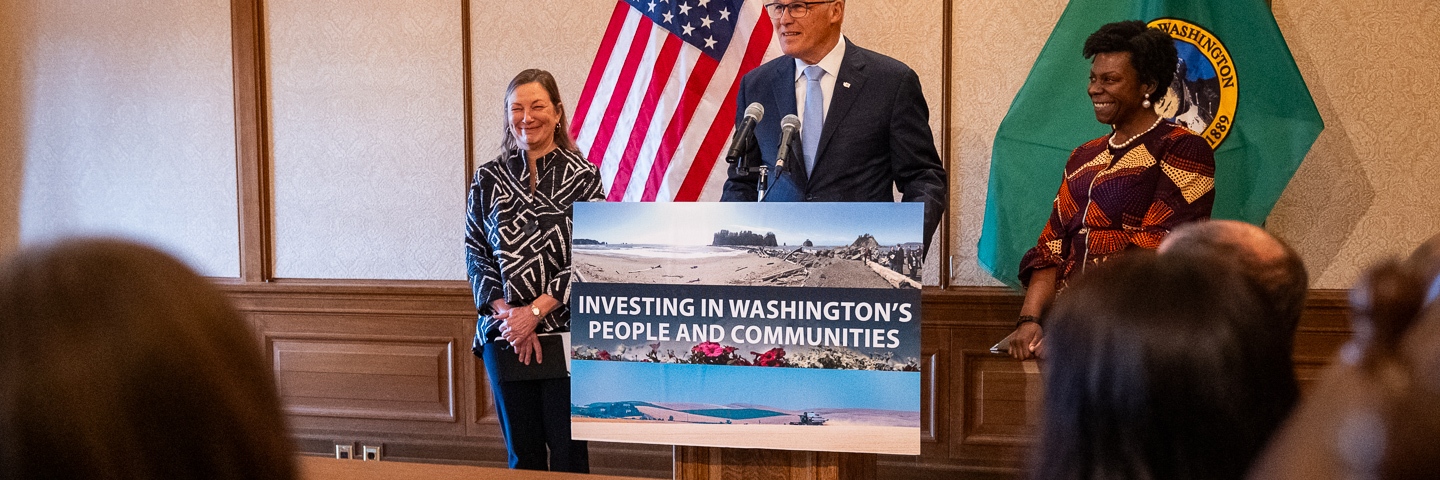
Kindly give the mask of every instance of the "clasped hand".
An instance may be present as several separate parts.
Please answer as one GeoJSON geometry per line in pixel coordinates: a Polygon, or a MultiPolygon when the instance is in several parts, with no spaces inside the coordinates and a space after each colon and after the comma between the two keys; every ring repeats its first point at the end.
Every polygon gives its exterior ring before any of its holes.
{"type": "Polygon", "coordinates": [[[526,307],[516,308],[506,304],[502,298],[491,304],[496,312],[492,318],[502,321],[499,326],[500,337],[510,343],[514,348],[522,363],[528,366],[532,357],[537,364],[543,362],[539,339],[535,331],[540,319],[526,307]]]}

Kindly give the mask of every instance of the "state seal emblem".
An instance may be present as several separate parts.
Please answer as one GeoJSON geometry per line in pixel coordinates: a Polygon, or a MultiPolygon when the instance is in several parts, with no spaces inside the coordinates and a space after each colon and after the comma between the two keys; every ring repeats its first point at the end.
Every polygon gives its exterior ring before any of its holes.
{"type": "Polygon", "coordinates": [[[1161,116],[1182,125],[1204,137],[1213,149],[1218,148],[1233,128],[1238,94],[1238,83],[1235,65],[1221,40],[1207,30],[1186,20],[1174,18],[1159,18],[1147,23],[1151,27],[1158,28],[1172,36],[1179,56],[1176,74],[1165,96],[1154,108],[1161,116]]]}

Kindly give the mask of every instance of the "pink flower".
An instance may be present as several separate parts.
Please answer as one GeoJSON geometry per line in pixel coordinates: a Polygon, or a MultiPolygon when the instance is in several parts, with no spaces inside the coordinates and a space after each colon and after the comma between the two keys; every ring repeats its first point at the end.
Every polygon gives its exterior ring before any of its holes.
{"type": "Polygon", "coordinates": [[[777,347],[764,353],[750,352],[754,357],[753,365],[772,367],[782,367],[787,366],[788,362],[784,358],[785,353],[783,348],[777,347]]]}
{"type": "Polygon", "coordinates": [[[601,360],[610,360],[611,358],[610,354],[606,351],[602,350],[597,353],[597,358],[601,360]]]}
{"type": "MultiPolygon", "coordinates": [[[[704,342],[695,346],[692,350],[694,352],[701,353],[709,357],[716,357],[729,352],[725,349],[721,349],[720,345],[714,342],[704,342]]],[[[728,351],[733,351],[733,347],[729,347],[728,351]]]]}

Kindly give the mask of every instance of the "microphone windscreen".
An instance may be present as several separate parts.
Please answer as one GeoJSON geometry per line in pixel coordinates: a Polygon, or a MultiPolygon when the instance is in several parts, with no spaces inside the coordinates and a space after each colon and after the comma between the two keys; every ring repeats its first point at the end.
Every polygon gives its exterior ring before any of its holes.
{"type": "Polygon", "coordinates": [[[781,124],[782,130],[787,128],[792,129],[799,129],[801,126],[801,121],[799,117],[793,114],[783,117],[781,124]]]}
{"type": "Polygon", "coordinates": [[[756,102],[749,104],[745,111],[745,116],[750,117],[754,117],[757,122],[763,119],[764,113],[764,107],[759,102],[756,102]]]}

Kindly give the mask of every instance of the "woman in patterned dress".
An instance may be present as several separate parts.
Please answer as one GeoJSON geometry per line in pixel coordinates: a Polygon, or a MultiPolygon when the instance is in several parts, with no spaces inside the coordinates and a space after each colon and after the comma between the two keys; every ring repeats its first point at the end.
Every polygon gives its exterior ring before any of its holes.
{"type": "Polygon", "coordinates": [[[1203,137],[1157,114],[1151,105],[1163,97],[1175,74],[1178,56],[1170,35],[1136,20],[1106,24],[1086,39],[1082,55],[1092,60],[1088,91],[1098,121],[1112,126],[1111,133],[1078,146],[1070,155],[1052,211],[1035,247],[1022,257],[1019,278],[1027,287],[1021,314],[1008,345],[1011,356],[1020,360],[1043,355],[1041,319],[1058,292],[1086,267],[1133,248],[1155,249],[1170,230],[1181,223],[1209,218],[1214,198],[1214,161],[1212,149],[1203,137]]]}
{"type": "Polygon", "coordinates": [[[477,169],[469,192],[466,243],[467,272],[479,314],[473,350],[485,363],[506,444],[511,468],[588,473],[587,444],[570,438],[570,382],[564,373],[539,379],[503,379],[501,364],[565,362],[563,348],[542,353],[538,335],[570,331],[569,293],[571,266],[572,207],[575,201],[601,201],[605,197],[597,167],[584,160],[568,134],[565,111],[554,78],[547,71],[532,69],[520,72],[509,84],[504,101],[506,124],[500,156],[477,169]]]}

